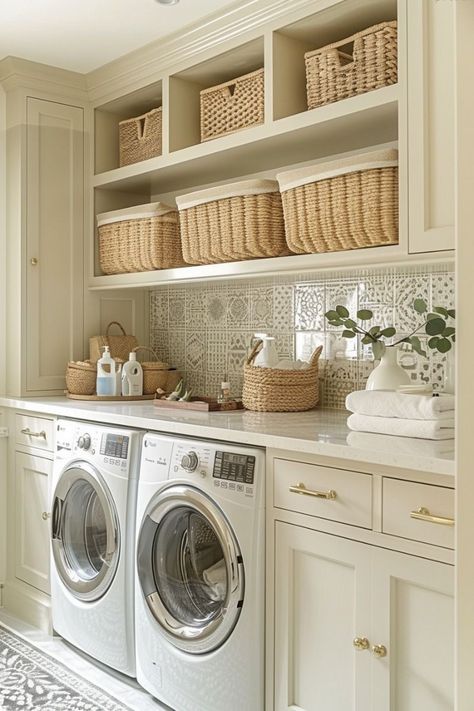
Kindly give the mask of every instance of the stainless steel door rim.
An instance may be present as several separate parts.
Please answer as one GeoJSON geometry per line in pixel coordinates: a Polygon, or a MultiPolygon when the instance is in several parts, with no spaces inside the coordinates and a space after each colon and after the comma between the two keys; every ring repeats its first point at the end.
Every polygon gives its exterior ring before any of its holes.
{"type": "Polygon", "coordinates": [[[174,483],[166,486],[152,500],[145,513],[140,531],[137,556],[138,574],[142,591],[151,612],[164,636],[176,647],[189,653],[198,654],[207,653],[221,646],[229,636],[236,625],[244,599],[244,567],[237,541],[229,523],[220,508],[205,494],[192,486],[174,483]],[[215,539],[213,545],[204,546],[197,555],[205,555],[213,546],[215,554],[219,551],[225,571],[225,590],[213,598],[202,577],[203,569],[196,571],[196,562],[192,560],[196,547],[194,543],[189,541],[189,523],[192,518],[201,528],[201,533],[215,539]],[[182,572],[186,555],[189,565],[197,575],[190,581],[182,572]],[[171,581],[166,589],[166,577],[171,581]],[[168,576],[170,565],[172,569],[168,576]]]}
{"type": "Polygon", "coordinates": [[[52,515],[52,551],[57,571],[64,585],[78,599],[90,602],[101,598],[112,582],[117,568],[120,554],[120,530],[116,508],[107,486],[98,470],[82,460],[70,463],[60,476],[54,493],[52,515]]]}

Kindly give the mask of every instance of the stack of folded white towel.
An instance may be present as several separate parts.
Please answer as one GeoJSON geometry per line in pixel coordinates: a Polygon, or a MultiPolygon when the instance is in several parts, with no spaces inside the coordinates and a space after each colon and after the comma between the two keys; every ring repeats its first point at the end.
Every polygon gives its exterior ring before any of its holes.
{"type": "Polygon", "coordinates": [[[434,440],[448,440],[454,438],[454,417],[455,399],[453,395],[412,394],[393,391],[374,391],[362,390],[350,393],[346,400],[346,408],[352,412],[347,422],[349,428],[354,431],[394,435],[434,440]]]}

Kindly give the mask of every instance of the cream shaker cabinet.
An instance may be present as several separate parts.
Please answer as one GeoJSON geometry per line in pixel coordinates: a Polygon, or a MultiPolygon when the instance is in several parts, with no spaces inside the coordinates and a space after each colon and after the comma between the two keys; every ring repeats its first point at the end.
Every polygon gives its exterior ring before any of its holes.
{"type": "Polygon", "coordinates": [[[375,471],[357,471],[335,461],[333,465],[312,458],[270,451],[267,474],[267,711],[452,711],[454,707],[454,645],[453,488],[449,478],[439,479],[418,474],[419,481],[410,480],[412,473],[390,471],[384,476],[375,471]]]}
{"type": "Polygon", "coordinates": [[[30,96],[26,90],[17,88],[9,91],[7,85],[6,98],[7,130],[6,134],[7,244],[7,292],[9,296],[6,329],[7,365],[6,388],[9,395],[37,395],[63,391],[65,366],[68,360],[83,358],[84,245],[84,108],[61,101],[30,96]]]}
{"type": "Polygon", "coordinates": [[[434,0],[411,0],[407,4],[408,120],[409,208],[409,253],[433,252],[454,249],[455,179],[455,122],[454,109],[455,73],[454,28],[455,2],[434,0]]]}

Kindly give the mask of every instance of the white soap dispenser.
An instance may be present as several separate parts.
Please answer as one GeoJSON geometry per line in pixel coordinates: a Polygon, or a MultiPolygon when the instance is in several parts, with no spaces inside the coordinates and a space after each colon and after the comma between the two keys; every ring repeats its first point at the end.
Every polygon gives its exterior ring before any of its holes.
{"type": "Polygon", "coordinates": [[[118,394],[117,389],[117,373],[120,369],[120,367],[111,356],[110,351],[108,346],[104,346],[104,355],[97,361],[97,369],[96,392],[98,396],[115,396],[118,394]]]}
{"type": "Polygon", "coordinates": [[[143,393],[143,372],[141,364],[137,360],[136,352],[131,352],[129,355],[129,359],[122,367],[121,391],[123,396],[141,396],[143,393]]]}
{"type": "Polygon", "coordinates": [[[256,333],[255,337],[263,341],[263,346],[257,355],[254,361],[254,365],[258,367],[274,368],[277,365],[279,358],[275,345],[275,338],[264,333],[256,333]]]}

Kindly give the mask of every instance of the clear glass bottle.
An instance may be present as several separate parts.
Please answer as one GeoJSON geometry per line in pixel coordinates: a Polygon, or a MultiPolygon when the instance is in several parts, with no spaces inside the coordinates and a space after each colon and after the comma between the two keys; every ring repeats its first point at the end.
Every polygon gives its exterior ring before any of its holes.
{"type": "Polygon", "coordinates": [[[231,391],[230,384],[227,379],[226,375],[221,383],[221,384],[217,399],[218,403],[227,403],[232,401],[231,391]]]}

